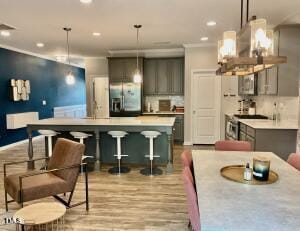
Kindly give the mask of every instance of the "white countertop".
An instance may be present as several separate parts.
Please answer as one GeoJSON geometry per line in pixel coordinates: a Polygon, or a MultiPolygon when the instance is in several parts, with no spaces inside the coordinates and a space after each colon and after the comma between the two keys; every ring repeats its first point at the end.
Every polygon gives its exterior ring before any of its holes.
{"type": "Polygon", "coordinates": [[[300,211],[300,184],[299,182],[300,172],[272,153],[250,152],[226,152],[207,150],[194,150],[192,153],[196,187],[197,188],[201,225],[201,230],[243,231],[263,231],[267,230],[278,231],[293,231],[299,229],[300,225],[300,221],[299,217],[300,211]],[[248,185],[230,181],[222,177],[220,173],[221,168],[228,165],[252,163],[252,158],[257,155],[265,156],[271,159],[271,169],[279,174],[279,180],[273,184],[267,185],[248,185]]]}
{"type": "Polygon", "coordinates": [[[165,111],[159,111],[157,112],[143,112],[143,115],[184,115],[184,112],[175,112],[169,111],[171,112],[165,111]]]}
{"type": "Polygon", "coordinates": [[[239,123],[240,122],[246,125],[255,129],[298,129],[299,127],[298,125],[298,121],[294,120],[284,120],[276,122],[277,121],[272,120],[254,119],[239,119],[239,123]]]}
{"type": "Polygon", "coordinates": [[[104,126],[165,126],[170,127],[174,126],[175,118],[173,117],[167,117],[145,116],[141,116],[139,117],[116,117],[105,119],[99,119],[85,118],[81,119],[67,118],[54,118],[39,120],[33,123],[29,123],[32,125],[74,125],[91,126],[95,125],[104,126]]]}
{"type": "MultiPolygon", "coordinates": [[[[238,121],[246,125],[255,129],[299,129],[298,121],[296,120],[282,120],[277,122],[273,120],[265,119],[244,119],[235,117],[238,121]]],[[[234,113],[225,113],[225,115],[230,116],[230,117],[234,116],[234,113]]]]}

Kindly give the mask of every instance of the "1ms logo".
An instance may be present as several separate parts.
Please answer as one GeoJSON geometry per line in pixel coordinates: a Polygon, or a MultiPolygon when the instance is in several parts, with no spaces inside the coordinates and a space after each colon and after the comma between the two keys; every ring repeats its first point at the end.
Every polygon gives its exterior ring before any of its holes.
{"type": "Polygon", "coordinates": [[[24,223],[23,219],[14,217],[5,217],[1,220],[1,224],[3,225],[14,224],[24,224],[24,223]]]}

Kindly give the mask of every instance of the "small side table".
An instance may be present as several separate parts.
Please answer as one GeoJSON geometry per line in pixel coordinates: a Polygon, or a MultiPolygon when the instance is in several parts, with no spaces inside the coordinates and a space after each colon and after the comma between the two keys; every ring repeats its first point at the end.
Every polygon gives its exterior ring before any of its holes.
{"type": "Polygon", "coordinates": [[[20,219],[22,223],[16,224],[16,231],[23,230],[32,230],[37,231],[44,230],[48,231],[49,230],[64,230],[64,216],[66,212],[65,206],[59,203],[55,202],[50,202],[46,203],[38,203],[27,206],[19,210],[12,216],[16,219],[20,219]]]}

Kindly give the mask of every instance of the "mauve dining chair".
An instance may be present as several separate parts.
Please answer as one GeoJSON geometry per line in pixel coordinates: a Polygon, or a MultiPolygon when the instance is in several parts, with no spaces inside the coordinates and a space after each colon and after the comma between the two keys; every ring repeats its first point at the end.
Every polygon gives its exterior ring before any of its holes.
{"type": "Polygon", "coordinates": [[[252,151],[251,144],[249,142],[245,141],[239,141],[228,140],[224,141],[217,141],[215,144],[215,150],[220,151],[252,151]]]}
{"type": "Polygon", "coordinates": [[[193,180],[192,174],[189,167],[185,167],[183,170],[183,174],[182,175],[184,184],[184,188],[186,193],[188,206],[188,214],[191,226],[193,231],[200,231],[201,229],[200,221],[200,217],[198,205],[196,190],[194,185],[193,180]]]}
{"type": "Polygon", "coordinates": [[[294,153],[290,154],[287,160],[287,161],[290,165],[294,167],[300,171],[300,153],[294,153]]]}

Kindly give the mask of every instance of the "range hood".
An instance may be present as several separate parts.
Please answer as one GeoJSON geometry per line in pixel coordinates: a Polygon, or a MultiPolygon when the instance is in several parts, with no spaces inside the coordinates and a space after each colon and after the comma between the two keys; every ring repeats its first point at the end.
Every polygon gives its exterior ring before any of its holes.
{"type": "Polygon", "coordinates": [[[267,30],[266,25],[266,20],[262,19],[257,19],[254,15],[249,21],[248,17],[249,5],[249,0],[247,0],[247,17],[246,19],[247,23],[243,26],[243,0],[241,0],[241,30],[236,35],[231,38],[225,37],[228,32],[224,32],[223,40],[219,41],[218,53],[218,64],[221,66],[216,70],[217,75],[234,76],[244,76],[259,72],[265,69],[287,62],[287,56],[278,56],[278,47],[276,43],[278,39],[274,38],[273,30],[267,30]],[[268,46],[264,46],[263,42],[268,42],[268,46]]]}

